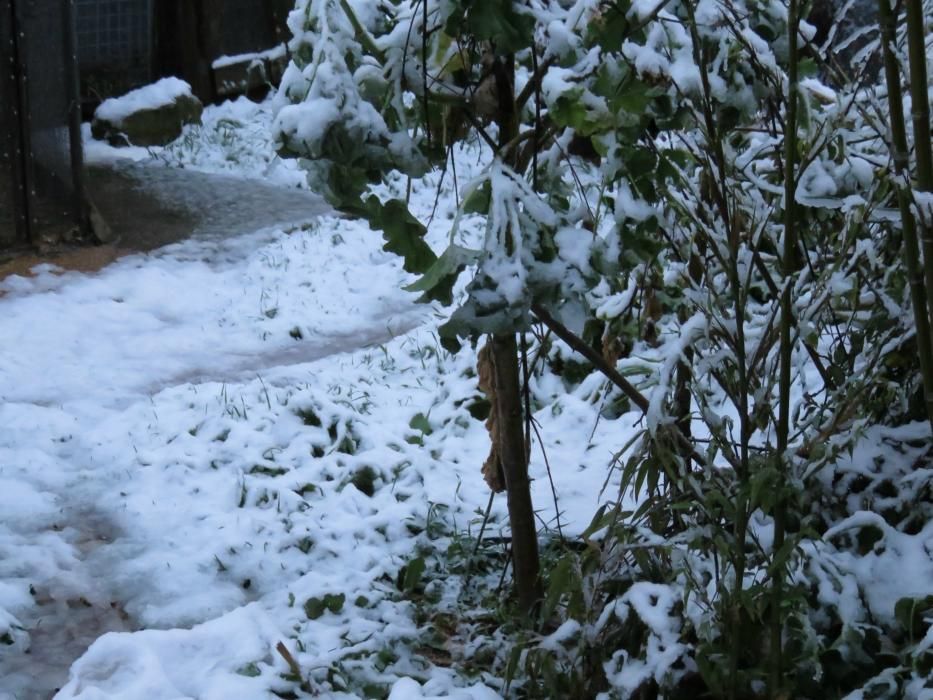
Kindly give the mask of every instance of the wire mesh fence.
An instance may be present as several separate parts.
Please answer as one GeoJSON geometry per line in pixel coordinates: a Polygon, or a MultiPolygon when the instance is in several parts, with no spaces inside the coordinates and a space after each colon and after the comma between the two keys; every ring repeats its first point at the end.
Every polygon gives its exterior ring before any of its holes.
{"type": "Polygon", "coordinates": [[[153,28],[152,0],[76,0],[76,20],[79,64],[82,76],[82,97],[97,102],[109,96],[120,94],[149,81],[152,77],[153,48],[152,44],[153,28]]]}
{"type": "Polygon", "coordinates": [[[79,60],[82,67],[97,67],[103,65],[116,65],[122,62],[128,70],[147,71],[151,53],[151,19],[152,15],[151,0],[77,0],[77,29],[79,60]]]}

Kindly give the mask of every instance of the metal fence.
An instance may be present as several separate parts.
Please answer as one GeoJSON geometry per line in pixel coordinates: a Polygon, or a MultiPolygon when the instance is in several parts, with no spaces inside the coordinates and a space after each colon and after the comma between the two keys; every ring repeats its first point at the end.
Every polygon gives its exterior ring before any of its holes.
{"type": "Polygon", "coordinates": [[[153,49],[152,44],[152,0],[76,0],[76,14],[78,58],[86,95],[96,93],[102,97],[118,94],[150,80],[152,72],[153,49]]]}
{"type": "Polygon", "coordinates": [[[17,166],[22,158],[17,125],[19,117],[16,97],[17,87],[13,70],[12,55],[14,51],[15,35],[12,30],[12,11],[4,2],[0,7],[0,49],[2,61],[0,65],[0,151],[0,246],[7,247],[15,243],[25,225],[20,211],[14,204],[23,197],[23,184],[17,172],[17,166]]]}
{"type": "Polygon", "coordinates": [[[95,104],[108,97],[121,94],[161,76],[172,75],[187,80],[201,99],[212,100],[217,97],[209,70],[212,62],[221,55],[229,56],[261,51],[282,43],[289,37],[285,22],[289,10],[294,8],[295,0],[75,0],[77,25],[78,58],[81,71],[81,93],[88,119],[95,104]]]}
{"type": "Polygon", "coordinates": [[[0,56],[4,70],[0,71],[0,102],[4,107],[0,116],[0,245],[7,247],[29,243],[56,242],[68,238],[83,225],[83,195],[81,177],[80,115],[77,94],[77,72],[75,60],[74,0],[0,0],[0,56]]]}

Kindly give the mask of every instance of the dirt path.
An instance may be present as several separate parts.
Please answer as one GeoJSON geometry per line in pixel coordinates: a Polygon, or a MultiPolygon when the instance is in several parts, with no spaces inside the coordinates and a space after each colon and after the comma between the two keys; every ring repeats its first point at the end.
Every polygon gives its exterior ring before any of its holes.
{"type": "Polygon", "coordinates": [[[146,252],[190,238],[215,240],[233,237],[266,227],[307,222],[331,210],[320,197],[303,190],[288,190],[259,181],[168,167],[163,164],[120,161],[112,164],[90,166],[85,170],[89,198],[110,230],[109,243],[97,246],[68,247],[42,254],[26,251],[0,263],[0,280],[12,275],[29,276],[31,268],[47,262],[68,271],[96,272],[122,256],[136,252],[146,252]]]}
{"type": "Polygon", "coordinates": [[[52,529],[36,535],[47,544],[58,541],[55,556],[70,555],[72,567],[68,570],[48,576],[39,561],[17,573],[36,582],[29,587],[35,604],[20,620],[25,631],[18,635],[14,644],[5,647],[0,655],[0,700],[49,700],[67,680],[71,662],[83,654],[94,640],[109,631],[131,631],[134,627],[117,600],[112,600],[100,582],[106,580],[107,572],[89,564],[95,551],[115,539],[119,534],[107,519],[87,509],[65,507],[52,529]]]}

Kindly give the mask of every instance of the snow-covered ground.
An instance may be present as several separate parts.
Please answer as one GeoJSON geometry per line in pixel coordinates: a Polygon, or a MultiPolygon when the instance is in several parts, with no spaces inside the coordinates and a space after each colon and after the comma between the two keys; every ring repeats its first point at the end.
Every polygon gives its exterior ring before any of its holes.
{"type": "MultiPolygon", "coordinates": [[[[326,215],[311,227],[266,229],[231,240],[191,240],[147,254],[127,256],[96,274],[65,273],[48,265],[0,284],[0,700],[56,698],[88,700],[260,699],[299,690],[344,698],[390,693],[392,699],[432,697],[498,698],[494,678],[461,679],[419,653],[419,628],[410,596],[396,584],[401,568],[454,528],[473,528],[490,495],[479,471],[489,449],[485,426],[468,411],[477,398],[474,351],[448,355],[434,333],[441,312],[415,303],[399,258],[382,250],[381,236],[359,222],[326,215]]],[[[538,386],[536,393],[556,400],[538,415],[545,435],[592,435],[589,441],[548,445],[564,526],[581,529],[597,506],[612,448],[624,443],[625,425],[599,421],[593,406],[558,387],[538,386]]],[[[290,187],[300,182],[296,168],[275,158],[267,131],[269,107],[241,101],[206,110],[203,127],[190,129],[174,146],[151,154],[172,164],[251,177],[290,187]]],[[[532,467],[542,522],[552,522],[555,512],[543,459],[536,452],[532,467]]],[[[448,232],[453,204],[448,181],[429,235],[439,250],[448,232]]],[[[426,220],[435,205],[431,178],[414,192],[413,208],[426,220]]],[[[92,159],[113,158],[115,152],[102,144],[88,144],[92,159]]],[[[504,520],[504,498],[493,507],[494,531],[504,520]]],[[[466,220],[462,235],[478,235],[466,220]]]]}

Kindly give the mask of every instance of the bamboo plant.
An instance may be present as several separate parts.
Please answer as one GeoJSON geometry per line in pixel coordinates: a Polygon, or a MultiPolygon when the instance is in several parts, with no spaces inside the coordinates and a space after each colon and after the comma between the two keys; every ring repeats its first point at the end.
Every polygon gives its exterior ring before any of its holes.
{"type": "MultiPolygon", "coordinates": [[[[919,220],[923,243],[924,263],[921,269],[917,221],[911,203],[909,168],[909,148],[903,105],[900,70],[896,53],[896,18],[888,0],[879,0],[879,13],[891,128],[891,148],[903,234],[905,263],[908,273],[927,416],[933,427],[933,338],[931,334],[931,319],[933,291],[933,234],[929,218],[919,220]]],[[[917,187],[922,192],[933,193],[933,176],[931,172],[929,104],[926,95],[926,64],[924,48],[922,4],[917,0],[909,0],[907,16],[914,130],[917,159],[917,187]]]]}

